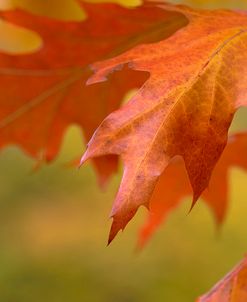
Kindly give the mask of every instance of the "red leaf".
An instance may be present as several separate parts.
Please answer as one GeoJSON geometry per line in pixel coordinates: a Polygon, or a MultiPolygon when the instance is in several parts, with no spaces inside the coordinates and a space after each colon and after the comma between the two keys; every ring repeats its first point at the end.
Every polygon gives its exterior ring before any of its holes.
{"type": "Polygon", "coordinates": [[[186,7],[160,4],[165,9],[169,9],[184,13],[190,21],[188,25],[166,39],[157,43],[136,46],[128,51],[114,58],[93,65],[95,73],[88,82],[89,84],[105,81],[108,74],[127,66],[134,70],[150,72],[150,76],[143,86],[127,105],[107,117],[98,128],[90,142],[82,161],[107,154],[120,154],[124,163],[124,172],[122,182],[112,210],[113,223],[110,236],[110,242],[121,228],[123,229],[136,212],[139,206],[143,205],[148,207],[150,199],[160,176],[174,156],[179,155],[183,157],[188,175],[193,189],[193,205],[208,185],[211,174],[226,144],[228,130],[235,112],[241,105],[246,105],[247,91],[247,15],[240,12],[222,11],[207,11],[193,10],[186,7]]]}
{"type": "Polygon", "coordinates": [[[197,302],[247,302],[247,257],[242,262],[227,275],[206,294],[198,299],[197,302]]]}

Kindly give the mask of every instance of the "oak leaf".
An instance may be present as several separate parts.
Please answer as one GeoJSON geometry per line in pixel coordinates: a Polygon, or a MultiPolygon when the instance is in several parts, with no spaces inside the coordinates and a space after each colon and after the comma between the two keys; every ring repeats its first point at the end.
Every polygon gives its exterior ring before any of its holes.
{"type": "Polygon", "coordinates": [[[113,239],[120,229],[124,229],[129,220],[134,216],[139,206],[143,205],[148,207],[150,199],[160,176],[174,156],[179,155],[183,158],[193,191],[193,205],[208,185],[211,174],[226,145],[228,130],[235,112],[241,106],[247,105],[247,13],[220,10],[212,11],[194,10],[184,6],[175,6],[161,3],[158,7],[182,13],[188,18],[189,24],[179,30],[173,35],[162,41],[146,45],[139,45],[114,58],[93,64],[95,74],[88,80],[88,84],[105,81],[108,75],[126,66],[130,69],[149,72],[149,78],[132,99],[122,108],[109,115],[95,132],[82,159],[82,163],[88,159],[108,154],[120,154],[124,164],[123,178],[111,213],[113,220],[109,241],[113,239]]]}
{"type": "MultiPolygon", "coordinates": [[[[87,13],[87,20],[66,22],[45,17],[38,16],[19,10],[1,12],[1,17],[8,22],[31,30],[38,34],[43,40],[43,47],[32,54],[15,55],[0,53],[0,147],[12,144],[16,144],[23,148],[29,155],[49,161],[53,159],[58,153],[64,132],[70,124],[78,124],[83,130],[86,141],[90,138],[94,131],[107,114],[119,108],[123,97],[130,89],[140,87],[147,78],[147,74],[126,69],[124,73],[111,75],[109,83],[101,83],[88,87],[84,84],[91,73],[87,65],[97,60],[113,56],[142,43],[151,43],[167,37],[186,24],[187,20],[181,13],[165,11],[153,4],[146,4],[137,8],[129,9],[113,4],[94,4],[78,2],[87,13]]],[[[117,157],[110,156],[94,160],[103,182],[117,168],[117,157]]]]}
{"type": "Polygon", "coordinates": [[[247,257],[242,262],[229,273],[206,294],[198,299],[197,302],[247,302],[247,257]]]}

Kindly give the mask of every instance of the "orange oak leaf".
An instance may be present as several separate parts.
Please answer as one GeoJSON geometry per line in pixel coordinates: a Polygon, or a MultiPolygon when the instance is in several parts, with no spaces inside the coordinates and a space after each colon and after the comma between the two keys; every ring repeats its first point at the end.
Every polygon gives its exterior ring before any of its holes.
{"type": "Polygon", "coordinates": [[[228,274],[218,283],[206,294],[198,299],[197,302],[247,302],[247,256],[243,261],[228,274]]]}
{"type": "MultiPolygon", "coordinates": [[[[123,97],[130,89],[141,86],[147,78],[147,74],[126,69],[124,73],[111,75],[109,83],[100,83],[90,87],[85,85],[86,80],[92,73],[88,67],[89,64],[97,60],[113,56],[142,43],[150,43],[167,37],[186,24],[187,20],[181,13],[166,11],[151,4],[146,4],[137,8],[129,9],[113,4],[92,4],[79,2],[86,12],[88,20],[66,22],[38,16],[19,10],[0,12],[1,17],[9,22],[36,32],[43,40],[43,47],[33,54],[11,55],[0,53],[0,147],[15,143],[20,146],[31,156],[49,161],[55,157],[59,150],[65,129],[71,124],[78,124],[83,130],[86,141],[90,138],[96,128],[108,113],[119,108],[123,97]]],[[[117,157],[108,156],[94,161],[103,182],[117,168],[117,157]]]]}
{"type": "MultiPolygon", "coordinates": [[[[150,202],[150,211],[145,225],[141,228],[138,245],[139,247],[143,247],[146,242],[148,241],[155,231],[166,218],[172,210],[178,206],[182,199],[191,194],[192,190],[185,170],[183,161],[180,159],[175,159],[162,174],[156,186],[150,202]]],[[[229,137],[228,143],[223,153],[212,174],[208,189],[205,190],[202,195],[203,200],[205,201],[212,210],[215,216],[217,224],[221,224],[223,222],[228,206],[228,172],[231,167],[236,166],[247,170],[247,133],[239,133],[229,137]]]]}
{"type": "Polygon", "coordinates": [[[228,129],[236,109],[247,104],[247,17],[245,13],[221,10],[211,11],[194,10],[184,6],[176,6],[160,3],[160,7],[183,13],[189,19],[189,24],[176,32],[175,34],[160,42],[137,46],[114,58],[93,64],[95,74],[88,80],[88,84],[105,81],[109,74],[126,66],[130,69],[148,72],[150,76],[143,86],[129,102],[122,108],[109,115],[95,132],[82,159],[82,163],[88,159],[108,154],[116,154],[121,155],[124,165],[123,177],[111,214],[113,221],[110,233],[109,242],[113,239],[120,229],[124,229],[129,220],[134,216],[139,206],[143,205],[147,207],[159,177],[174,156],[179,155],[183,157],[185,165],[193,190],[193,205],[208,185],[212,171],[226,145],[228,129]]]}

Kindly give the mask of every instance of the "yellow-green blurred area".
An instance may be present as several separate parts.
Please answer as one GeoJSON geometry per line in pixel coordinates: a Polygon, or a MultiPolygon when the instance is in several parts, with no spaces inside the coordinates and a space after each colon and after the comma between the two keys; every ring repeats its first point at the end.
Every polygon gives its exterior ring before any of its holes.
{"type": "MultiPolygon", "coordinates": [[[[192,302],[199,295],[205,292],[240,260],[247,251],[246,229],[247,203],[247,175],[244,171],[234,168],[229,175],[229,194],[230,204],[227,218],[220,232],[216,230],[212,215],[201,200],[189,215],[190,199],[185,200],[182,204],[169,218],[142,252],[138,253],[134,251],[139,228],[148,213],[142,208],[123,233],[107,248],[106,244],[110,223],[108,216],[121,176],[121,172],[115,177],[103,193],[98,186],[95,175],[91,166],[87,165],[79,169],[65,167],[65,163],[81,155],[84,149],[79,128],[72,127],[67,131],[60,157],[53,163],[34,171],[35,162],[13,146],[1,152],[0,161],[0,302],[7,302],[154,302],[192,302]]],[[[231,6],[236,8],[247,7],[246,2],[228,1],[192,1],[196,6],[231,6]]],[[[233,130],[247,129],[246,110],[241,110],[234,121],[233,130]]]]}

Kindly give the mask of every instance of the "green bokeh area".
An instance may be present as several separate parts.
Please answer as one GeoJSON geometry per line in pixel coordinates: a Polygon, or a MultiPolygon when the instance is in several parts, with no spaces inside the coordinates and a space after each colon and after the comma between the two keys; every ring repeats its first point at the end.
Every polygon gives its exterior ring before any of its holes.
{"type": "MultiPolygon", "coordinates": [[[[142,208],[123,233],[119,235],[108,248],[106,245],[110,224],[108,217],[121,176],[121,172],[115,176],[104,192],[98,187],[96,177],[91,166],[87,164],[79,170],[64,164],[80,156],[84,149],[79,129],[71,127],[66,134],[61,153],[56,161],[48,166],[35,167],[36,163],[13,146],[1,151],[0,166],[0,302],[7,302],[154,302],[192,302],[200,295],[208,290],[240,260],[247,251],[246,228],[247,202],[247,173],[234,167],[229,174],[229,206],[227,218],[220,230],[216,228],[212,214],[201,199],[188,216],[191,200],[187,198],[169,217],[142,252],[136,253],[135,249],[139,229],[148,213],[142,208]]],[[[247,129],[246,115],[247,110],[241,110],[234,121],[232,132],[247,129]]]]}

